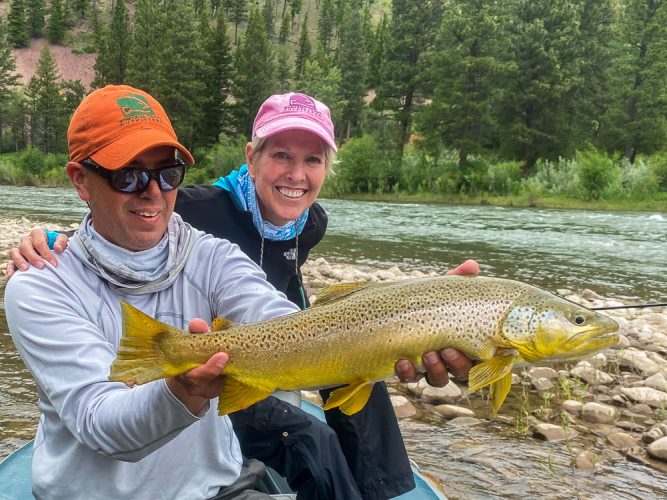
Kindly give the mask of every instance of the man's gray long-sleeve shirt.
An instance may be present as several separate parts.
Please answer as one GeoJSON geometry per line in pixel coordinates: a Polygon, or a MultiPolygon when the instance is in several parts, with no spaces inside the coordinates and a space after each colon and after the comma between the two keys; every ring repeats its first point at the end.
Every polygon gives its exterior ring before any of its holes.
{"type": "Polygon", "coordinates": [[[171,394],[163,380],[129,388],[122,383],[108,381],[108,375],[122,335],[120,301],[124,300],[161,321],[185,329],[192,318],[197,317],[210,321],[217,316],[241,323],[247,323],[295,312],[297,308],[265,281],[263,273],[237,246],[201,233],[182,272],[168,288],[152,294],[141,295],[120,293],[81,262],[82,252],[73,244],[59,259],[58,267],[20,272],[8,282],[5,295],[5,308],[10,331],[20,354],[36,381],[41,415],[33,452],[33,491],[37,498],[165,498],[209,498],[221,487],[232,483],[240,473],[242,457],[229,418],[216,415],[217,399],[210,402],[210,407],[197,416],[193,415],[171,394]]]}

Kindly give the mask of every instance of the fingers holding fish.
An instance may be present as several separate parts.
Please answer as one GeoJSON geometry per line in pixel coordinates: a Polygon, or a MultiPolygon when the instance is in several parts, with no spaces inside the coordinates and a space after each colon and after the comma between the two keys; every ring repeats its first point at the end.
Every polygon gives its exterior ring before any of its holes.
{"type": "Polygon", "coordinates": [[[221,393],[224,383],[223,371],[229,360],[228,354],[220,352],[213,355],[206,363],[187,372],[167,379],[167,386],[174,396],[178,398],[188,409],[193,414],[199,414],[206,405],[210,399],[217,397],[221,393]]]}
{"type": "Polygon", "coordinates": [[[472,360],[456,349],[450,348],[446,348],[441,351],[440,354],[446,366],[449,373],[453,375],[456,380],[463,381],[468,380],[470,369],[472,368],[473,364],[472,360]]]}
{"type": "Polygon", "coordinates": [[[446,275],[473,276],[479,276],[480,272],[479,264],[473,260],[467,260],[455,268],[444,274],[446,275]]]}

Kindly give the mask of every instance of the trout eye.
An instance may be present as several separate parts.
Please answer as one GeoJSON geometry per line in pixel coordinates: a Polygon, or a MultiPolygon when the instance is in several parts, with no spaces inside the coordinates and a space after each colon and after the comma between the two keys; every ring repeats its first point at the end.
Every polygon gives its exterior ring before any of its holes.
{"type": "Polygon", "coordinates": [[[576,315],[574,319],[575,324],[579,325],[583,325],[585,323],[585,319],[583,316],[579,315],[576,315]]]}

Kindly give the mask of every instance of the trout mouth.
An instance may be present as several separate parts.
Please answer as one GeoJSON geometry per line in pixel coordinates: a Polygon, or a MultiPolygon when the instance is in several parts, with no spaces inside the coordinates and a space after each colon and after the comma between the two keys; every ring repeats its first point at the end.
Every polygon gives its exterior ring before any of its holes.
{"type": "Polygon", "coordinates": [[[566,361],[577,360],[583,358],[612,346],[618,344],[620,337],[618,331],[620,326],[614,320],[613,325],[607,324],[597,328],[593,328],[577,333],[569,339],[563,344],[563,353],[549,358],[555,361],[566,361]]]}

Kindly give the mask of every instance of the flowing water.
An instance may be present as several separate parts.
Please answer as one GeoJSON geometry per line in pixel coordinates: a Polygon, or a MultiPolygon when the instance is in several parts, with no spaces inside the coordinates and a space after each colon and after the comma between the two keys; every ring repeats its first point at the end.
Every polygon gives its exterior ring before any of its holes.
{"type": "MultiPolygon", "coordinates": [[[[604,296],[641,301],[667,301],[667,213],[618,213],[423,204],[406,204],[321,200],[330,217],[327,235],[312,255],[365,267],[389,267],[397,264],[402,270],[444,271],[471,257],[479,261],[484,274],[521,280],[555,291],[564,288],[577,292],[588,287],[604,296]]],[[[545,443],[529,437],[518,437],[509,426],[488,422],[476,427],[453,427],[429,411],[421,421],[404,420],[400,423],[411,456],[420,466],[442,480],[450,498],[654,498],[667,497],[667,474],[618,456],[594,473],[577,472],[571,464],[578,451],[584,449],[601,450],[601,442],[579,438],[569,443],[545,443]]],[[[0,282],[0,459],[34,436],[38,416],[34,384],[17,355],[7,329],[2,302],[5,287],[0,282]]],[[[24,216],[34,223],[63,225],[79,221],[87,209],[72,190],[0,187],[0,218],[20,220],[24,216]]]]}

